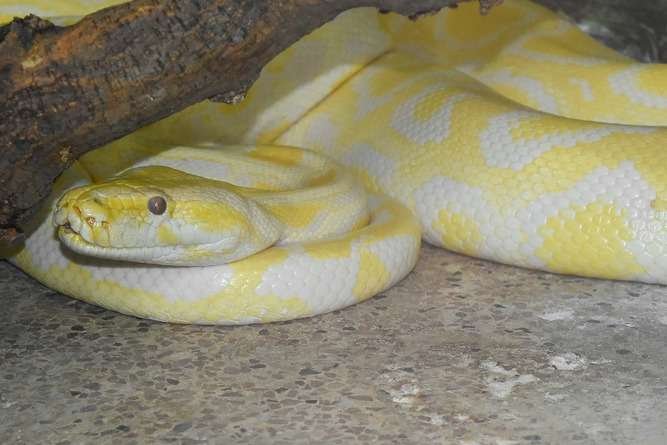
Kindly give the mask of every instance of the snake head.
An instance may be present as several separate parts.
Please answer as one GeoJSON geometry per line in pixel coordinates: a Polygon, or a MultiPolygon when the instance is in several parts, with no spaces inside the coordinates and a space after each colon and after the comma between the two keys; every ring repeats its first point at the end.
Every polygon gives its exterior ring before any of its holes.
{"type": "Polygon", "coordinates": [[[129,170],[105,182],[71,189],[64,194],[57,203],[54,219],[61,242],[77,253],[100,258],[166,265],[211,265],[228,263],[251,255],[272,245],[280,238],[281,225],[257,203],[239,193],[239,188],[227,183],[192,175],[166,167],[142,167],[129,170]]]}

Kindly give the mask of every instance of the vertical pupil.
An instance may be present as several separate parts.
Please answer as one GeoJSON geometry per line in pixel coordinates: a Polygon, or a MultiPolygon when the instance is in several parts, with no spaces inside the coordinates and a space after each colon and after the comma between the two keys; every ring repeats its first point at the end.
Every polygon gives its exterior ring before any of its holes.
{"type": "Polygon", "coordinates": [[[159,196],[149,198],[148,204],[148,208],[150,212],[156,215],[160,215],[164,213],[166,209],[167,204],[165,199],[159,196]]]}

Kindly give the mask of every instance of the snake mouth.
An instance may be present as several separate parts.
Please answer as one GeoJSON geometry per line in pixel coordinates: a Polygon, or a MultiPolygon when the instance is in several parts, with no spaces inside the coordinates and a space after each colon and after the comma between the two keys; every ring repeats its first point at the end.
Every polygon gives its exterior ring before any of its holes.
{"type": "Polygon", "coordinates": [[[79,232],[75,230],[69,222],[67,222],[58,226],[57,231],[58,237],[62,243],[70,249],[78,253],[93,256],[100,256],[100,253],[109,249],[115,249],[113,248],[105,247],[90,241],[79,232]]]}
{"type": "Polygon", "coordinates": [[[116,261],[130,263],[141,263],[149,265],[174,266],[196,266],[225,264],[232,261],[222,262],[207,260],[208,252],[232,249],[238,244],[238,238],[234,236],[224,237],[214,242],[176,246],[129,246],[123,247],[101,246],[87,240],[66,222],[58,226],[57,235],[62,244],[74,253],[97,260],[116,261]],[[195,258],[190,257],[191,254],[196,254],[195,258]],[[196,263],[197,259],[202,264],[196,263]]]}
{"type": "Polygon", "coordinates": [[[152,248],[128,247],[112,247],[102,246],[87,240],[79,233],[72,228],[69,224],[66,223],[58,226],[57,233],[59,239],[63,245],[73,252],[86,257],[90,257],[100,260],[109,260],[135,262],[142,262],[136,260],[147,253],[145,252],[152,248]]]}

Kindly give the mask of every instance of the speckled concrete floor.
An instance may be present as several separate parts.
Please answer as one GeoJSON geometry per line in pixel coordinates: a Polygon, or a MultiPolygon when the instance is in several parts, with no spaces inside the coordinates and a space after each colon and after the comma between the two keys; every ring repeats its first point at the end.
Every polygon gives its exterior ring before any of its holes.
{"type": "Polygon", "coordinates": [[[237,443],[380,443],[495,444],[666,444],[667,436],[667,288],[564,277],[496,265],[425,247],[416,271],[394,289],[366,303],[317,318],[273,325],[226,328],[167,325],[123,316],[56,295],[3,262],[0,269],[0,443],[237,443]]]}

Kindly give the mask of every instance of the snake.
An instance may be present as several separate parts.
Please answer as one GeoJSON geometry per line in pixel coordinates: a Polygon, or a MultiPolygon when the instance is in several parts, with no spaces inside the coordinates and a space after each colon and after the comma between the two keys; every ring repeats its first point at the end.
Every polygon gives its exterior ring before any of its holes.
{"type": "MultiPolygon", "coordinates": [[[[235,106],[206,100],[84,155],[60,176],[49,199],[26,229],[26,242],[5,255],[10,261],[48,287],[81,300],[133,316],[178,323],[237,324],[275,322],[322,314],[361,302],[399,283],[416,265],[421,241],[461,254],[530,269],[595,278],[667,284],[667,72],[664,65],[639,63],[597,42],[565,18],[527,0],[508,0],[483,17],[472,3],[415,20],[366,8],[350,10],[298,41],[266,65],[244,100],[235,106]]],[[[0,22],[28,12],[50,17],[60,25],[120,1],[1,0],[0,22]]]]}

